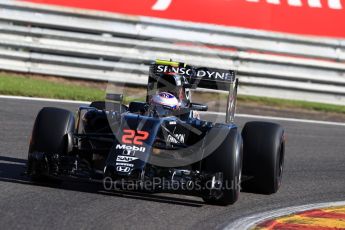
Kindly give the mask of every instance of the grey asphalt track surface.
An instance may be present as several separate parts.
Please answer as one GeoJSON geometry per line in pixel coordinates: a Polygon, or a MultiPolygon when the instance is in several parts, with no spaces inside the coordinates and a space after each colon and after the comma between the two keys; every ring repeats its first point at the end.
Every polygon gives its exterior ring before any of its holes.
{"type": "MultiPolygon", "coordinates": [[[[85,183],[65,182],[61,185],[54,187],[32,184],[25,176],[21,175],[25,168],[26,159],[30,134],[37,112],[44,106],[63,107],[74,111],[77,105],[48,102],[42,102],[8,99],[0,99],[0,225],[0,229],[172,229],[221,229],[231,222],[238,218],[260,212],[291,206],[322,202],[345,200],[345,127],[316,124],[299,123],[287,121],[279,123],[286,129],[287,143],[286,149],[285,168],[282,187],[276,195],[261,195],[246,193],[241,193],[240,200],[233,205],[225,207],[206,205],[199,198],[181,195],[161,194],[112,193],[103,191],[92,185],[85,183]]],[[[241,127],[248,119],[237,119],[241,127]]]]}

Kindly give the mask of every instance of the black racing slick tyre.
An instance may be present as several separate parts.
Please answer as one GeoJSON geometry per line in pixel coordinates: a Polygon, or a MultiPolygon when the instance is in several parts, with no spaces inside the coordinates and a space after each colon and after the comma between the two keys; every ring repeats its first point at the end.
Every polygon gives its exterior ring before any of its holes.
{"type": "MultiPolygon", "coordinates": [[[[242,168],[242,138],[240,134],[237,129],[219,129],[219,132],[224,132],[226,136],[223,135],[224,141],[217,147],[216,147],[215,151],[204,159],[202,165],[202,171],[211,175],[217,175],[217,173],[221,173],[222,182],[220,191],[212,191],[216,193],[212,193],[210,197],[210,190],[209,186],[206,186],[206,194],[202,197],[206,203],[218,205],[227,205],[235,203],[238,199],[240,190],[240,184],[242,168]],[[213,196],[217,194],[219,196],[213,196]]],[[[207,139],[206,141],[207,145],[212,145],[213,141],[207,143],[207,139]]]]}
{"type": "Polygon", "coordinates": [[[264,122],[247,122],[242,130],[243,144],[243,175],[248,176],[248,180],[245,180],[242,184],[243,190],[247,192],[266,194],[276,193],[281,185],[283,172],[285,148],[284,129],[279,125],[274,123],[264,122]]]}
{"type": "Polygon", "coordinates": [[[54,180],[49,180],[52,169],[51,162],[54,154],[62,155],[67,153],[72,147],[72,137],[75,127],[75,120],[73,115],[74,114],[67,110],[56,108],[46,107],[41,109],[36,118],[34,125],[30,142],[28,157],[28,167],[27,172],[33,181],[52,181],[54,180]]]}

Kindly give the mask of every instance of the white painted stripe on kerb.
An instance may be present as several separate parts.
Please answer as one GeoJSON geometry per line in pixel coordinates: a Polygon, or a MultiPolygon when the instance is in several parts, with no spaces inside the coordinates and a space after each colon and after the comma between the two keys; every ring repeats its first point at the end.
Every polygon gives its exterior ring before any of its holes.
{"type": "Polygon", "coordinates": [[[293,6],[297,6],[298,7],[302,6],[302,1],[300,0],[288,0],[288,5],[293,6]]]}
{"type": "Polygon", "coordinates": [[[164,11],[168,9],[172,2],[172,0],[157,0],[157,2],[153,5],[152,10],[160,11],[164,11]]]}
{"type": "Polygon", "coordinates": [[[329,8],[334,9],[342,9],[342,5],[340,0],[328,0],[328,4],[329,8]]]}
{"type": "Polygon", "coordinates": [[[267,0],[267,3],[278,5],[280,4],[280,0],[267,0]]]}
{"type": "Polygon", "coordinates": [[[321,0],[308,0],[308,4],[310,7],[317,8],[321,8],[322,7],[321,0]]]}
{"type": "Polygon", "coordinates": [[[242,218],[239,219],[231,223],[224,228],[224,229],[229,230],[236,230],[241,229],[245,230],[250,228],[254,225],[264,221],[267,220],[295,213],[314,209],[330,207],[335,206],[341,206],[345,205],[345,201],[336,201],[338,202],[333,202],[321,203],[304,205],[300,206],[296,206],[270,211],[262,213],[256,214],[242,218]]]}
{"type": "MultiPolygon", "coordinates": [[[[345,123],[335,122],[322,121],[292,118],[275,117],[269,116],[264,116],[245,114],[236,114],[236,117],[248,118],[261,119],[273,120],[286,121],[293,122],[308,123],[319,124],[328,125],[341,126],[345,126],[345,123]]],[[[42,98],[32,97],[16,96],[0,95],[0,100],[1,98],[6,99],[24,100],[35,101],[41,101],[57,103],[79,104],[89,104],[92,102],[82,101],[76,101],[70,100],[56,99],[42,98]]],[[[219,112],[205,112],[209,114],[220,115],[225,116],[225,113],[219,112]]]]}

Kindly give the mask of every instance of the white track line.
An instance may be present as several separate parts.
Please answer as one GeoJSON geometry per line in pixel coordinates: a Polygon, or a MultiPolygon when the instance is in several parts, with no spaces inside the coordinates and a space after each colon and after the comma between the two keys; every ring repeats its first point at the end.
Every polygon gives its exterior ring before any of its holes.
{"type": "MultiPolygon", "coordinates": [[[[341,126],[345,126],[345,123],[337,122],[324,121],[314,120],[305,119],[289,118],[280,117],[264,116],[257,115],[243,114],[236,114],[235,117],[249,118],[260,119],[274,120],[285,121],[293,122],[308,123],[317,124],[328,125],[341,126]]],[[[225,114],[226,113],[218,112],[207,112],[207,114],[211,114],[224,116],[225,114]]]]}
{"type": "Polygon", "coordinates": [[[52,102],[61,103],[78,104],[90,104],[90,102],[84,101],[65,100],[59,99],[41,98],[36,97],[32,97],[16,96],[0,95],[0,99],[10,99],[21,100],[38,101],[52,102]]]}
{"type": "Polygon", "coordinates": [[[287,121],[305,123],[310,123],[317,124],[330,125],[341,126],[345,126],[345,123],[337,122],[322,121],[316,120],[303,119],[291,118],[277,117],[267,116],[263,116],[244,114],[236,114],[236,117],[250,118],[261,119],[277,120],[282,121],[287,121]]]}
{"type": "MultiPolygon", "coordinates": [[[[284,121],[294,122],[307,123],[317,124],[328,125],[341,126],[345,126],[345,123],[337,122],[322,121],[316,120],[300,119],[292,118],[276,117],[268,116],[264,116],[245,114],[236,114],[236,117],[248,118],[261,119],[273,120],[284,121]]],[[[90,104],[91,102],[84,101],[80,101],[66,100],[56,99],[42,98],[32,97],[14,96],[0,95],[0,99],[9,99],[24,100],[37,101],[41,101],[57,103],[81,104],[90,104]]],[[[225,114],[226,113],[216,112],[206,112],[209,114],[220,115],[224,116],[225,114]]]]}
{"type": "Polygon", "coordinates": [[[333,202],[321,203],[304,205],[300,206],[296,206],[270,211],[241,218],[231,223],[224,228],[224,229],[229,230],[236,230],[241,229],[245,230],[250,228],[254,225],[264,221],[270,219],[287,215],[293,214],[293,213],[305,211],[314,209],[330,207],[335,206],[343,206],[345,205],[345,201],[339,201],[337,202],[333,202]]]}

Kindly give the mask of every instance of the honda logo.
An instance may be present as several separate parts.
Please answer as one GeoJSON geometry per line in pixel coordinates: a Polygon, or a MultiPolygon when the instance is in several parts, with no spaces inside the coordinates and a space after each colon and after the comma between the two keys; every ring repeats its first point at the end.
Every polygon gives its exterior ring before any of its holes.
{"type": "Polygon", "coordinates": [[[132,169],[129,167],[121,166],[117,166],[116,170],[119,172],[129,173],[128,172],[132,169]]]}

